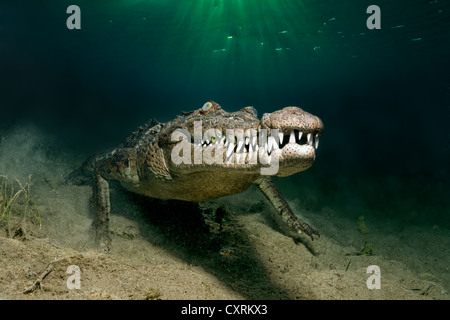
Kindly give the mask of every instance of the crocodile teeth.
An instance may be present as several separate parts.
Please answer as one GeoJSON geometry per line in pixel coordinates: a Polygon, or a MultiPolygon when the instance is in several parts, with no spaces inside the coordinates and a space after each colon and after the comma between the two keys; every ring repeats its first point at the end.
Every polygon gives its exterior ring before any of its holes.
{"type": "Polygon", "coordinates": [[[319,145],[319,134],[316,134],[315,137],[315,149],[317,149],[319,145]]]}
{"type": "Polygon", "coordinates": [[[271,152],[273,147],[274,142],[274,138],[271,136],[268,137],[268,141],[267,145],[268,144],[267,148],[268,152],[271,152]]]}
{"type": "Polygon", "coordinates": [[[269,142],[269,152],[272,152],[274,150],[279,149],[277,141],[275,137],[274,136],[270,136],[269,138],[271,142],[270,144],[269,142]]]}
{"type": "Polygon", "coordinates": [[[279,143],[282,144],[283,142],[283,140],[284,136],[282,132],[279,132],[278,136],[279,134],[279,143]]]}
{"type": "Polygon", "coordinates": [[[245,145],[248,145],[249,143],[249,139],[247,136],[245,139],[245,145]]]}
{"type": "Polygon", "coordinates": [[[292,130],[290,134],[289,143],[296,143],[294,130],[292,130]]]}
{"type": "Polygon", "coordinates": [[[278,150],[279,149],[279,145],[277,144],[275,140],[273,142],[272,148],[272,152],[274,150],[278,150]]]}
{"type": "Polygon", "coordinates": [[[241,152],[242,148],[244,144],[244,141],[243,140],[239,140],[238,145],[236,150],[237,152],[241,152]]]}
{"type": "Polygon", "coordinates": [[[255,135],[253,136],[252,137],[252,145],[256,145],[257,143],[257,136],[255,135]]]}
{"type": "Polygon", "coordinates": [[[302,131],[299,131],[298,137],[299,141],[301,140],[303,133],[302,131]]]}
{"type": "Polygon", "coordinates": [[[307,143],[312,146],[313,144],[312,133],[308,133],[307,136],[307,143]]]}
{"type": "Polygon", "coordinates": [[[226,153],[226,158],[229,158],[230,156],[233,152],[234,148],[234,144],[232,143],[231,142],[228,146],[226,153]]]}

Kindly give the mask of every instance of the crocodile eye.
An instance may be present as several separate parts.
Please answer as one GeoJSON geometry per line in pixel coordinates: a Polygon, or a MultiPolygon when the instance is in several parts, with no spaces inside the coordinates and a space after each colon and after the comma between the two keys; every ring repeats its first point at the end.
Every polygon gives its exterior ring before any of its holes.
{"type": "Polygon", "coordinates": [[[211,108],[212,104],[212,103],[208,101],[208,102],[205,103],[201,109],[203,110],[201,111],[207,111],[211,108]]]}

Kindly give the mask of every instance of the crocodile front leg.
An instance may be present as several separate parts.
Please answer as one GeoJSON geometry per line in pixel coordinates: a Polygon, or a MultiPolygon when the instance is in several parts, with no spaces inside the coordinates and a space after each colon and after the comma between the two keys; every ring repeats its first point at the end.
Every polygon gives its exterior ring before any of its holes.
{"type": "Polygon", "coordinates": [[[305,232],[305,234],[309,235],[313,241],[315,236],[320,237],[319,232],[310,226],[305,222],[296,216],[293,212],[288,204],[284,199],[282,195],[270,177],[264,177],[254,182],[257,184],[264,195],[265,195],[275,208],[283,220],[291,229],[297,233],[305,232]]]}
{"type": "Polygon", "coordinates": [[[109,185],[108,181],[101,176],[97,171],[95,174],[93,188],[94,205],[94,209],[96,217],[93,223],[94,230],[95,234],[95,241],[98,245],[102,240],[106,240],[106,244],[107,250],[109,250],[111,239],[109,232],[109,224],[110,202],[110,198],[109,185]]]}

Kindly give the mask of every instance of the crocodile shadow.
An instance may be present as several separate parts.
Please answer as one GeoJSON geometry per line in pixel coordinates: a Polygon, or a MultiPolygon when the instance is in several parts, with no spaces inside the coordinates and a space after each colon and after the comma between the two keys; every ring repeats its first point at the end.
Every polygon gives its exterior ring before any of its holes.
{"type": "MultiPolygon", "coordinates": [[[[249,241],[248,235],[236,221],[236,215],[243,214],[213,203],[200,203],[174,200],[162,200],[138,195],[122,189],[126,199],[135,204],[145,223],[140,229],[140,234],[151,244],[163,248],[175,256],[190,264],[198,265],[217,278],[231,289],[248,299],[267,299],[274,300],[294,298],[286,290],[271,279],[268,270],[260,260],[255,249],[249,241]]],[[[116,201],[112,195],[112,203],[116,201]]]]}

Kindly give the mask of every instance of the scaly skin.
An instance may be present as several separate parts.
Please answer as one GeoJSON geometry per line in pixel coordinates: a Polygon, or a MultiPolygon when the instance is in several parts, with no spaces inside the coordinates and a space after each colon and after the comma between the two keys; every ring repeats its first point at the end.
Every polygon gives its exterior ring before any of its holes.
{"type": "Polygon", "coordinates": [[[118,148],[107,154],[93,156],[86,161],[81,170],[85,174],[94,176],[94,196],[97,219],[95,223],[98,238],[106,238],[109,243],[108,218],[110,209],[108,180],[118,180],[128,190],[151,197],[163,199],[174,199],[200,202],[245,191],[252,183],[257,184],[288,226],[297,233],[304,232],[312,238],[320,234],[294,214],[268,175],[262,174],[263,170],[271,167],[274,157],[278,158],[278,168],[272,175],[287,176],[308,169],[314,162],[318,139],[323,129],[323,124],[319,118],[296,107],[289,107],[270,113],[265,113],[259,121],[254,107],[247,107],[235,112],[229,113],[225,111],[215,102],[209,101],[200,109],[182,114],[170,122],[163,124],[153,120],[133,134],[118,148]],[[269,154],[264,147],[268,140],[255,138],[262,128],[267,130],[267,136],[275,136],[274,148],[269,154]],[[191,157],[189,162],[176,163],[173,159],[173,154],[191,157]],[[183,129],[183,135],[174,137],[173,133],[178,129],[183,129]],[[189,152],[179,152],[183,142],[188,148],[189,152]],[[215,156],[213,164],[207,160],[207,154],[215,156]],[[233,129],[236,137],[228,136],[227,129],[233,129]],[[201,135],[195,130],[201,120],[201,135]],[[226,158],[228,148],[231,153],[234,158],[226,158]],[[204,155],[198,159],[198,154],[204,155]],[[218,129],[213,131],[207,129],[218,129]]]}

